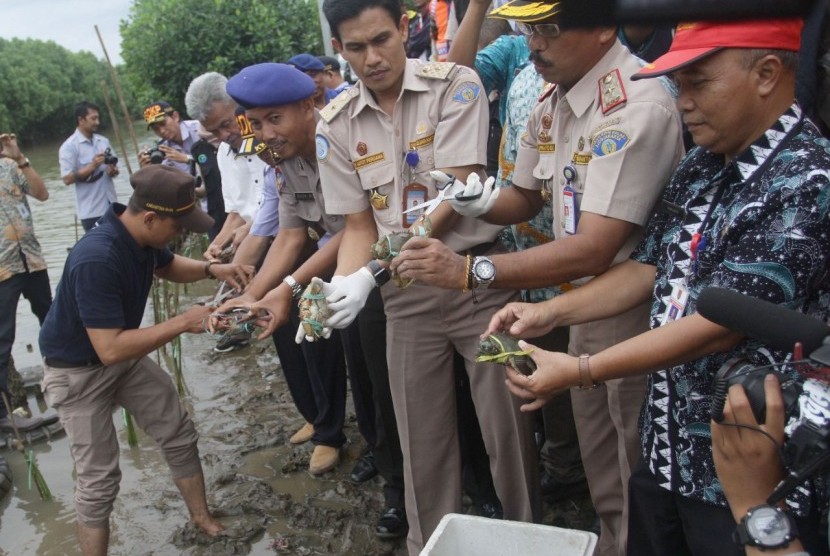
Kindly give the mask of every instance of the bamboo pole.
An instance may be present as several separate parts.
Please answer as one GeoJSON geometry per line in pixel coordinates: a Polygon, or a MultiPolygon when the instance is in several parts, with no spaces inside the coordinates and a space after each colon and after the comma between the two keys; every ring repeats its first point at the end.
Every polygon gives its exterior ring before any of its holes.
{"type": "Polygon", "coordinates": [[[113,129],[120,147],[122,153],[124,153],[124,160],[129,175],[132,175],[132,171],[127,152],[122,136],[120,132],[120,128],[111,105],[108,89],[104,80],[100,82],[103,95],[110,119],[113,125],[113,129]]]}
{"type": "Polygon", "coordinates": [[[123,92],[120,85],[120,82],[112,65],[105,45],[97,25],[97,23],[94,27],[103,51],[113,83],[128,129],[137,157],[140,153],[137,139],[130,115],[125,103],[123,96],[123,92]]]}

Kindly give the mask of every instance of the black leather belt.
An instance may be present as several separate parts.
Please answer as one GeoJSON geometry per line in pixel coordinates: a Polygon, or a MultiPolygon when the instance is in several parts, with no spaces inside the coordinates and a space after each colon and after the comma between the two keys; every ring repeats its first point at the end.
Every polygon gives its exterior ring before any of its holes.
{"type": "Polygon", "coordinates": [[[100,365],[102,363],[97,358],[81,362],[71,362],[53,358],[45,357],[44,361],[47,366],[54,368],[63,368],[61,369],[100,365]]]}

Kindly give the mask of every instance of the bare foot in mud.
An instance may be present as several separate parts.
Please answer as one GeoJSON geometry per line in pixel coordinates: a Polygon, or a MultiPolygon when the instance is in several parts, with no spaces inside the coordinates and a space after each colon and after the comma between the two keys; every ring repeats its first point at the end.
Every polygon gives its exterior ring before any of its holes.
{"type": "Polygon", "coordinates": [[[208,536],[212,538],[217,536],[225,529],[223,525],[209,515],[203,516],[194,516],[190,518],[191,523],[208,536]]]}

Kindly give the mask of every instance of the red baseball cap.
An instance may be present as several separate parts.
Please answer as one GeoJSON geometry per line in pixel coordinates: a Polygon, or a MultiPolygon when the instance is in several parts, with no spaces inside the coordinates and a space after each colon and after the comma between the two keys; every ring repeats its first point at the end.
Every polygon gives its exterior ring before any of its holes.
{"type": "Polygon", "coordinates": [[[632,77],[633,80],[664,75],[692,64],[725,48],[770,49],[776,50],[799,51],[800,47],[803,22],[801,18],[747,20],[728,22],[695,22],[679,24],[672,44],[668,52],[645,67],[632,77]]]}

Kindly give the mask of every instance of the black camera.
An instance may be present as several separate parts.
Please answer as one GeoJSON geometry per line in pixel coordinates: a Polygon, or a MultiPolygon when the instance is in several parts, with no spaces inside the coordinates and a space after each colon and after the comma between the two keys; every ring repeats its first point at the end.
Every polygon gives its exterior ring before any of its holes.
{"type": "Polygon", "coordinates": [[[165,160],[166,156],[164,152],[159,148],[159,144],[157,143],[151,147],[147,149],[146,153],[149,157],[152,164],[161,164],[165,160]]]}
{"type": "Polygon", "coordinates": [[[802,390],[802,381],[795,372],[787,373],[786,364],[756,367],[744,358],[732,358],[722,365],[716,374],[711,412],[712,419],[720,424],[723,420],[723,411],[729,388],[734,384],[741,384],[744,388],[757,422],[763,425],[766,417],[766,407],[764,383],[765,377],[769,374],[774,374],[779,381],[786,415],[792,415],[798,408],[798,399],[802,390]]]}
{"type": "Polygon", "coordinates": [[[104,164],[109,165],[113,165],[117,164],[119,159],[113,153],[111,148],[108,147],[104,152],[104,164]]]}

